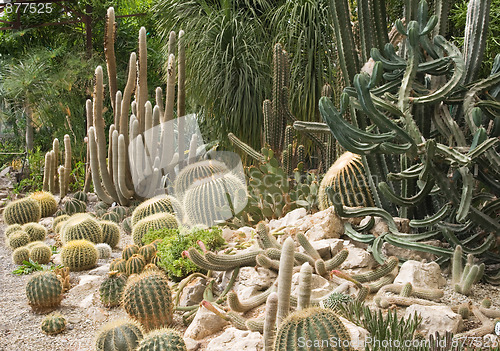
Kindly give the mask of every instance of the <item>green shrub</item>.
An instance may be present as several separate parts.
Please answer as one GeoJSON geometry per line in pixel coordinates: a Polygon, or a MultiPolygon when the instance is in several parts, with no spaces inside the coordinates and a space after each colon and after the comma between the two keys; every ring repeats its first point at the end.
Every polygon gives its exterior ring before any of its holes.
{"type": "Polygon", "coordinates": [[[145,237],[145,242],[149,243],[159,238],[163,240],[157,246],[157,254],[160,258],[159,266],[165,270],[171,279],[178,281],[192,273],[200,271],[199,267],[195,265],[192,261],[187,258],[182,257],[182,252],[192,247],[198,247],[197,241],[200,240],[204,243],[208,250],[218,250],[226,243],[222,236],[222,229],[215,227],[208,229],[201,229],[195,228],[190,230],[185,228],[177,229],[164,229],[148,233],[145,237]]]}

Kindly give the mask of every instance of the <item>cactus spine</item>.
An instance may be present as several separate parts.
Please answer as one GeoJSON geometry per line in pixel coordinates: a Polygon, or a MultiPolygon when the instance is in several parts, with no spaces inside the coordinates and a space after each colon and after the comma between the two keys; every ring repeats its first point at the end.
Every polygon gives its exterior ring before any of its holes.
{"type": "Polygon", "coordinates": [[[96,351],[134,351],[143,337],[143,333],[140,326],[135,322],[127,320],[119,320],[117,321],[113,321],[102,327],[98,333],[96,340],[96,351]]]}
{"type": "Polygon", "coordinates": [[[43,271],[34,274],[28,281],[26,285],[26,295],[28,299],[28,302],[34,310],[40,310],[49,309],[58,306],[62,299],[62,291],[63,289],[62,284],[54,272],[47,271],[43,271]]]}
{"type": "Polygon", "coordinates": [[[278,280],[278,300],[277,323],[279,326],[289,313],[290,307],[291,281],[293,273],[294,259],[295,245],[293,239],[287,238],[284,243],[281,253],[278,280]]]}
{"type": "Polygon", "coordinates": [[[146,330],[150,330],[167,326],[172,323],[173,313],[173,306],[171,293],[166,276],[161,273],[149,271],[130,279],[125,288],[123,298],[123,305],[128,315],[139,322],[146,330]]]}
{"type": "Polygon", "coordinates": [[[73,240],[79,240],[84,239],[90,241],[95,244],[103,242],[103,233],[98,221],[91,216],[85,213],[73,215],[69,218],[64,226],[61,231],[61,240],[63,244],[73,240]]]}
{"type": "Polygon", "coordinates": [[[127,282],[127,278],[124,274],[117,272],[110,271],[109,275],[102,283],[99,289],[100,299],[103,305],[107,307],[114,307],[120,305],[123,294],[124,289],[127,282]]]}
{"type": "Polygon", "coordinates": [[[36,192],[30,195],[29,197],[35,200],[39,203],[41,210],[41,216],[42,218],[51,216],[52,215],[57,211],[57,202],[52,194],[48,192],[42,191],[38,192],[36,192]]]}
{"type": "Polygon", "coordinates": [[[98,252],[98,259],[107,259],[111,257],[112,251],[111,247],[108,244],[104,243],[98,243],[100,244],[96,244],[95,246],[98,252]]]}

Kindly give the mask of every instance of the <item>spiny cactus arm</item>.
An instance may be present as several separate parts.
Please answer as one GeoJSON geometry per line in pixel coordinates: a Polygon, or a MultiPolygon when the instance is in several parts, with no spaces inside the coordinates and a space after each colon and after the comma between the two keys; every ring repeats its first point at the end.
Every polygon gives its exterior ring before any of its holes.
{"type": "Polygon", "coordinates": [[[168,58],[167,67],[167,81],[165,106],[165,110],[164,117],[162,123],[172,120],[173,118],[174,107],[175,93],[176,73],[175,58],[174,54],[171,53],[168,58]]]}
{"type": "Polygon", "coordinates": [[[495,73],[486,78],[481,80],[473,85],[464,96],[463,104],[464,108],[465,119],[472,133],[474,133],[477,131],[478,127],[474,121],[473,114],[474,107],[476,107],[476,100],[478,95],[483,91],[489,88],[500,85],[500,72],[495,73]]]}
{"type": "Polygon", "coordinates": [[[383,48],[385,44],[389,42],[388,32],[387,28],[387,23],[386,4],[385,0],[378,1],[372,1],[374,24],[375,28],[374,32],[375,38],[375,47],[383,48]]]}
{"type": "Polygon", "coordinates": [[[304,248],[305,252],[315,260],[321,259],[321,257],[317,251],[311,244],[307,238],[303,233],[299,233],[295,236],[300,245],[304,248]]]}
{"type": "Polygon", "coordinates": [[[281,246],[276,239],[270,232],[267,226],[264,222],[259,222],[256,227],[256,231],[258,235],[259,240],[261,241],[263,245],[263,249],[272,248],[282,249],[281,248],[281,246]]]}
{"type": "Polygon", "coordinates": [[[65,186],[66,178],[66,173],[64,168],[65,167],[61,165],[58,169],[59,178],[60,184],[59,182],[60,193],[60,197],[63,198],[66,196],[66,190],[65,186]]]}
{"type": "Polygon", "coordinates": [[[275,260],[271,259],[264,254],[260,254],[256,256],[256,262],[259,266],[277,271],[279,270],[279,260],[275,260]]]}
{"type": "Polygon", "coordinates": [[[43,191],[49,191],[49,185],[50,179],[52,172],[51,166],[51,162],[50,158],[51,156],[50,152],[47,152],[45,155],[44,171],[43,184],[43,188],[42,186],[43,191]]]}
{"type": "Polygon", "coordinates": [[[115,13],[113,7],[109,7],[107,11],[105,27],[104,40],[104,51],[107,67],[108,78],[109,84],[109,89],[111,100],[112,107],[115,113],[115,117],[114,124],[118,126],[118,121],[116,118],[116,105],[114,99],[116,95],[117,91],[116,66],[116,60],[114,47],[116,31],[115,13]]]}
{"type": "Polygon", "coordinates": [[[125,140],[127,147],[129,141],[128,137],[129,135],[128,124],[131,100],[132,94],[136,88],[137,72],[137,60],[136,53],[132,52],[129,59],[127,82],[123,94],[121,109],[121,120],[119,124],[120,128],[119,133],[125,136],[125,140]]]}
{"type": "Polygon", "coordinates": [[[301,267],[299,277],[298,298],[298,302],[297,309],[299,310],[304,309],[310,306],[311,300],[311,290],[312,272],[312,268],[306,261],[301,267]]]}
{"type": "Polygon", "coordinates": [[[452,250],[438,247],[430,245],[412,242],[401,238],[395,235],[391,234],[387,234],[383,237],[386,242],[396,246],[412,250],[421,251],[430,253],[445,257],[452,257],[452,250]]]}
{"type": "Polygon", "coordinates": [[[413,104],[426,104],[444,100],[457,86],[463,82],[465,71],[465,63],[461,54],[458,48],[443,37],[439,35],[434,38],[434,43],[439,47],[443,49],[453,61],[455,65],[454,73],[447,83],[437,90],[429,95],[418,97],[410,98],[413,104]]]}
{"type": "Polygon", "coordinates": [[[107,166],[107,170],[110,177],[113,181],[113,148],[112,139],[113,131],[116,129],[114,124],[111,124],[109,128],[108,137],[108,145],[107,166]]]}
{"type": "Polygon", "coordinates": [[[94,127],[92,127],[88,130],[89,138],[90,159],[91,167],[91,171],[92,179],[94,186],[94,188],[99,198],[104,202],[108,204],[112,204],[114,202],[114,198],[109,195],[104,189],[101,184],[101,181],[99,175],[99,165],[98,156],[97,143],[95,138],[95,134],[94,127]]]}
{"type": "Polygon", "coordinates": [[[256,250],[248,252],[232,255],[216,254],[209,251],[205,253],[205,257],[207,261],[213,264],[218,265],[228,265],[232,266],[232,268],[244,266],[255,266],[256,262],[255,261],[255,257],[259,254],[265,253],[263,250],[256,250]]]}
{"type": "Polygon", "coordinates": [[[276,292],[272,292],[268,297],[266,303],[265,316],[263,333],[264,343],[264,351],[273,351],[274,347],[274,343],[276,331],[276,321],[278,301],[278,295],[276,292]]]}
{"type": "Polygon", "coordinates": [[[391,273],[398,265],[399,261],[395,256],[390,256],[383,265],[373,271],[353,275],[352,278],[361,283],[373,281],[391,273]]]}
{"type": "Polygon", "coordinates": [[[128,202],[129,197],[125,196],[122,192],[120,186],[120,181],[119,177],[120,175],[119,164],[121,160],[119,154],[120,153],[119,146],[119,134],[117,130],[114,130],[110,142],[112,145],[113,155],[112,159],[113,175],[113,182],[119,199],[119,203],[125,206],[128,202]]]}
{"type": "Polygon", "coordinates": [[[140,133],[144,132],[145,128],[145,121],[144,110],[145,104],[148,99],[147,67],[147,58],[146,29],[142,26],[139,31],[139,41],[138,70],[136,99],[137,101],[137,113],[136,115],[139,122],[140,128],[140,133]]]}
{"type": "Polygon", "coordinates": [[[135,192],[127,187],[126,180],[126,174],[127,174],[126,170],[127,162],[128,158],[127,157],[125,137],[122,133],[118,137],[118,171],[117,173],[118,185],[120,192],[124,198],[129,199],[134,196],[135,192]]]}
{"type": "Polygon", "coordinates": [[[455,285],[455,290],[465,295],[470,295],[473,283],[475,282],[480,273],[480,267],[477,265],[473,265],[466,273],[465,269],[464,272],[462,276],[462,279],[459,285],[455,285]]]}
{"type": "Polygon", "coordinates": [[[422,228],[431,226],[436,224],[440,221],[444,219],[450,212],[452,208],[451,204],[450,203],[446,203],[446,204],[442,206],[440,210],[438,210],[435,214],[424,219],[418,220],[414,219],[409,222],[410,227],[413,228],[422,228]]]}
{"type": "Polygon", "coordinates": [[[194,263],[201,268],[206,270],[217,271],[226,271],[231,270],[235,267],[232,265],[224,266],[212,264],[200,253],[195,248],[191,248],[188,250],[183,252],[183,256],[189,258],[194,263]]]}
{"type": "Polygon", "coordinates": [[[115,123],[114,124],[117,131],[120,131],[120,124],[122,121],[121,112],[122,98],[123,100],[122,92],[118,90],[115,97],[114,118],[115,123]]]}
{"type": "MultiPolygon", "coordinates": [[[[357,0],[357,11],[359,23],[362,62],[368,61],[370,53],[370,49],[377,46],[375,29],[374,27],[375,23],[373,15],[373,1],[367,0],[357,0]]],[[[383,31],[387,32],[387,28],[384,28],[383,31]]]]}
{"type": "Polygon", "coordinates": [[[54,193],[52,194],[56,193],[56,188],[55,183],[57,168],[54,150],[50,150],[50,164],[49,168],[51,171],[51,175],[49,179],[49,192],[54,193]]]}
{"type": "Polygon", "coordinates": [[[350,86],[355,74],[360,71],[360,66],[358,57],[354,45],[355,42],[352,30],[349,5],[347,0],[334,0],[333,6],[329,6],[329,8],[332,12],[333,21],[337,45],[340,64],[346,86],[350,86]]]}
{"type": "Polygon", "coordinates": [[[295,130],[302,131],[307,131],[313,133],[327,134],[330,133],[330,129],[326,123],[316,122],[296,121],[293,123],[293,127],[295,130]]]}
{"type": "Polygon", "coordinates": [[[228,136],[233,145],[237,146],[239,148],[248,155],[253,158],[259,162],[265,162],[265,156],[258,152],[242,141],[236,137],[233,133],[229,133],[228,136]]]}
{"type": "Polygon", "coordinates": [[[159,110],[159,114],[160,118],[158,119],[158,123],[159,123],[163,120],[164,110],[163,95],[162,97],[163,92],[161,87],[157,87],[155,90],[155,101],[156,105],[154,106],[158,106],[159,110]]]}
{"type": "Polygon", "coordinates": [[[488,334],[493,333],[495,327],[495,323],[482,313],[482,311],[476,306],[472,304],[471,309],[475,317],[480,321],[482,325],[480,327],[461,333],[455,335],[454,338],[459,339],[465,337],[482,337],[488,334]]]}
{"type": "Polygon", "coordinates": [[[325,270],[330,271],[341,265],[346,259],[349,253],[348,248],[343,248],[345,249],[340,250],[334,257],[329,260],[325,261],[325,270]]]}
{"type": "Polygon", "coordinates": [[[452,259],[451,263],[452,267],[452,278],[451,283],[454,288],[456,284],[459,284],[462,276],[463,271],[461,270],[463,269],[462,264],[462,256],[463,254],[461,245],[457,245],[455,248],[452,259]]]}
{"type": "Polygon", "coordinates": [[[265,303],[268,297],[271,293],[276,291],[276,287],[273,285],[261,293],[252,297],[245,301],[241,301],[238,297],[236,293],[232,291],[227,294],[227,301],[229,306],[233,311],[238,312],[246,312],[265,303]]]}
{"type": "Polygon", "coordinates": [[[55,159],[54,166],[55,166],[54,170],[54,174],[56,174],[58,170],[59,160],[59,141],[56,137],[53,141],[53,148],[55,159]]]}
{"type": "Polygon", "coordinates": [[[368,289],[369,289],[369,293],[373,293],[377,292],[385,286],[392,283],[395,279],[395,275],[393,274],[389,274],[387,275],[380,278],[380,279],[373,282],[367,285],[368,289]]]}
{"type": "Polygon", "coordinates": [[[335,211],[339,216],[349,218],[369,216],[375,216],[380,217],[385,220],[391,232],[399,232],[393,218],[388,212],[382,209],[376,207],[356,208],[351,208],[344,206],[334,204],[335,211]]]}
{"type": "Polygon", "coordinates": [[[321,276],[325,276],[328,274],[324,260],[320,258],[321,259],[316,259],[314,263],[314,266],[316,274],[321,276]]]}
{"type": "Polygon", "coordinates": [[[382,297],[380,296],[376,296],[381,298],[373,300],[377,303],[377,305],[380,307],[389,305],[408,306],[415,304],[426,306],[439,306],[443,304],[423,299],[420,299],[412,297],[390,296],[386,296],[382,297]]]}
{"type": "Polygon", "coordinates": [[[294,262],[295,243],[290,237],[285,240],[281,253],[280,264],[278,279],[278,294],[279,298],[278,302],[277,323],[278,327],[289,313],[290,307],[291,284],[294,262]]]}
{"type": "Polygon", "coordinates": [[[464,55],[466,64],[465,69],[466,74],[465,83],[467,84],[475,80],[481,66],[486,45],[486,39],[488,31],[489,20],[490,16],[491,0],[472,0],[468,2],[467,12],[467,16],[465,28],[464,47],[464,55]]]}

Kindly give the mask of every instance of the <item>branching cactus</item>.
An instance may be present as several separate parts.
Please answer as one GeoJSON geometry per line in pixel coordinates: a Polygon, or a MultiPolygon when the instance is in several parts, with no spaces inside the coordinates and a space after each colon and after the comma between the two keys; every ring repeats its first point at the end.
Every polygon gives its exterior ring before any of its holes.
{"type": "Polygon", "coordinates": [[[471,293],[473,284],[477,283],[483,276],[485,267],[484,263],[477,265],[473,263],[474,257],[470,254],[468,255],[467,260],[465,267],[462,268],[462,248],[459,244],[455,249],[453,256],[452,265],[452,283],[453,287],[456,291],[465,295],[470,295],[471,293]]]}
{"type": "Polygon", "coordinates": [[[70,180],[70,176],[72,168],[71,162],[72,154],[70,137],[66,134],[64,137],[64,145],[65,149],[64,154],[64,164],[59,166],[58,167],[59,157],[59,141],[56,137],[53,141],[53,149],[45,154],[45,160],[43,186],[43,191],[55,194],[59,190],[61,200],[67,194],[70,180]],[[59,179],[57,182],[57,174],[59,174],[59,179]],[[55,188],[58,183],[59,189],[55,188]]]}

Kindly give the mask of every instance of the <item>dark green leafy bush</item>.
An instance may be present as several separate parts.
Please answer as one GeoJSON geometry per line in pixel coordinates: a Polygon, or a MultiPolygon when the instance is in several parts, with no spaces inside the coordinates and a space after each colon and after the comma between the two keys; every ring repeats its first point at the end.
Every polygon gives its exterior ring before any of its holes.
{"type": "Polygon", "coordinates": [[[146,234],[143,240],[146,244],[158,239],[162,239],[162,242],[158,244],[157,250],[157,254],[160,258],[159,266],[166,270],[169,277],[176,281],[180,280],[192,273],[200,271],[200,268],[187,258],[182,257],[182,252],[192,247],[200,248],[196,242],[202,241],[208,250],[213,251],[218,250],[226,243],[222,236],[222,229],[213,226],[211,229],[201,229],[197,228],[191,229],[184,228],[178,229],[164,229],[156,231],[152,231],[146,234]]]}

